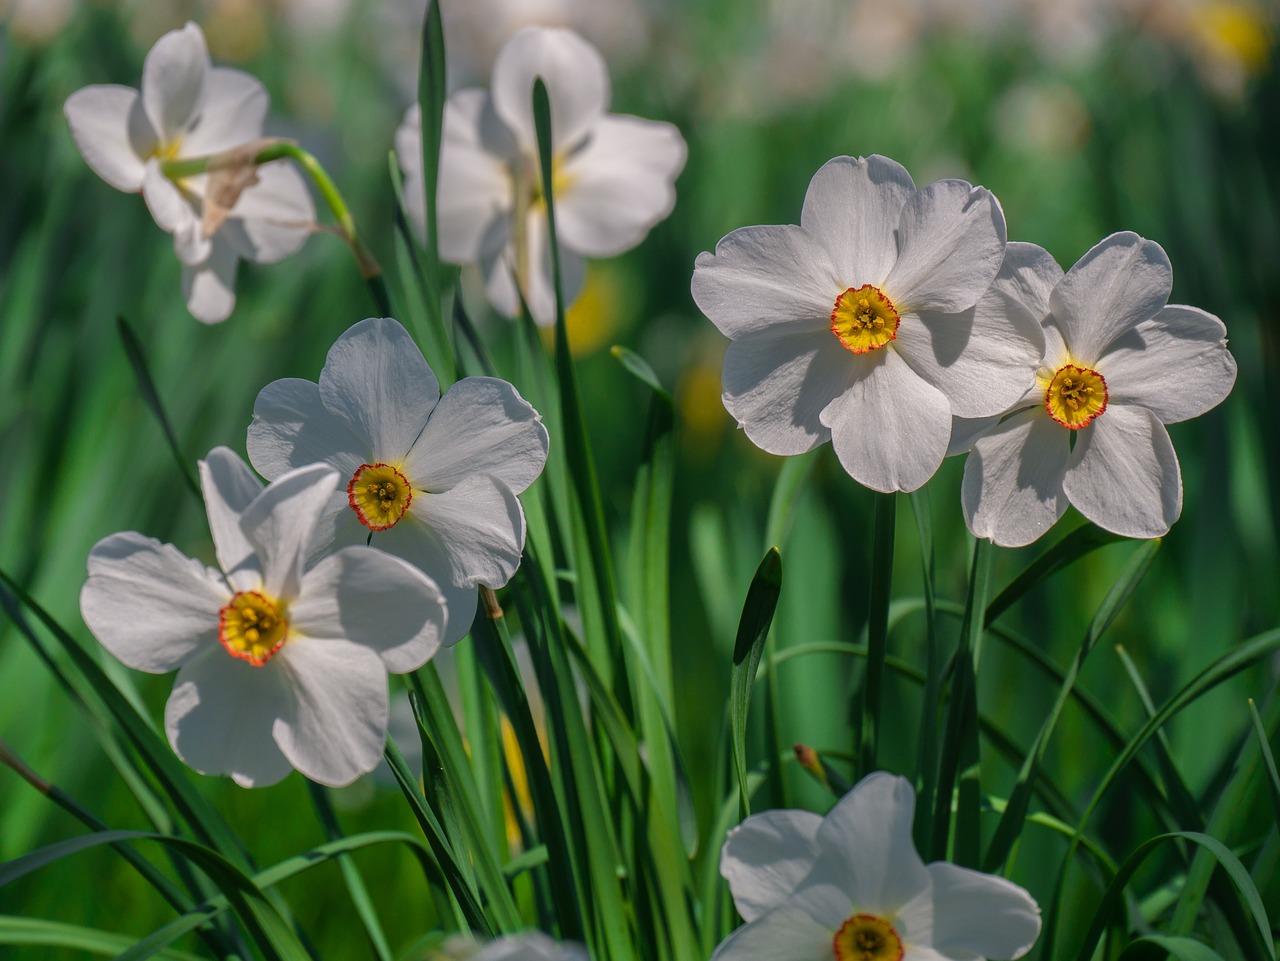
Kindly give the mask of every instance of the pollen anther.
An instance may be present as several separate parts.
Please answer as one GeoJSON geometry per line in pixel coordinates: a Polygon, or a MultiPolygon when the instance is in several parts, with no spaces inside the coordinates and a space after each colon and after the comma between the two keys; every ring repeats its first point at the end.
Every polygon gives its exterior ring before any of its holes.
{"type": "Polygon", "coordinates": [[[220,608],[218,637],[221,644],[233,657],[247,661],[255,667],[262,667],[284,644],[288,633],[288,621],[275,601],[256,591],[236,593],[229,603],[220,608]]]}
{"type": "Polygon", "coordinates": [[[1057,423],[1071,430],[1077,430],[1089,424],[1105,411],[1109,397],[1106,382],[1102,375],[1094,370],[1072,364],[1065,364],[1056,371],[1046,390],[1046,410],[1057,423]]]}
{"type": "Polygon", "coordinates": [[[867,914],[855,914],[847,919],[836,933],[833,940],[833,949],[835,961],[902,961],[904,950],[902,940],[890,922],[879,915],[867,914]]]}
{"type": "Polygon", "coordinates": [[[830,319],[830,329],[846,348],[856,354],[865,353],[879,348],[895,339],[900,319],[898,312],[887,296],[880,289],[868,284],[856,289],[850,287],[837,297],[830,319]]]}
{"type": "Polygon", "coordinates": [[[363,525],[374,531],[384,531],[394,526],[404,514],[412,501],[413,493],[412,486],[406,477],[395,468],[384,463],[362,465],[355,473],[347,486],[348,502],[363,525]]]}

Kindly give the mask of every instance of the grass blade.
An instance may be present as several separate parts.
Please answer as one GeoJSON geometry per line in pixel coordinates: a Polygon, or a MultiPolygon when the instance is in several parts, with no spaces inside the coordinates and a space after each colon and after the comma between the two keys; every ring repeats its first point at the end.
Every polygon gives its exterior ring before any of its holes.
{"type": "Polygon", "coordinates": [[[740,815],[744,818],[750,814],[745,747],[746,723],[752,688],[781,590],[782,566],[778,548],[770,548],[760,563],[749,587],[740,620],[735,644],[730,682],[730,736],[739,789],[740,815]]]}

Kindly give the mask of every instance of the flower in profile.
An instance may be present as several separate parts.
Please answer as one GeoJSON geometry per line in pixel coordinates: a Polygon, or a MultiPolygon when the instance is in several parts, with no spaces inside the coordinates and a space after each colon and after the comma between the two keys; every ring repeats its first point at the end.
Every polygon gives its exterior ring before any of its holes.
{"type": "Polygon", "coordinates": [[[117,85],[94,85],[77,90],[63,107],[76,144],[89,166],[110,185],[124,192],[141,192],[157,224],[174,237],[174,249],[183,266],[182,287],[191,314],[206,324],[226,320],[235,304],[234,283],[239,259],[271,264],[300,250],[316,218],[312,200],[301,175],[284,160],[258,166],[241,190],[222,197],[208,172],[174,177],[165,174],[166,162],[213,158],[244,167],[249,161],[238,155],[261,137],[268,106],[267,92],[258,80],[238,70],[211,66],[204,37],[198,25],[190,23],[159,38],[145,59],[140,91],[117,85]]]}
{"type": "Polygon", "coordinates": [[[758,447],[775,454],[799,454],[830,440],[844,469],[861,484],[881,492],[916,490],[935,472],[947,450],[953,417],[984,417],[1004,411],[1029,386],[1033,375],[1020,369],[1025,384],[990,377],[991,370],[1018,364],[1028,341],[1039,343],[1037,325],[994,324],[972,309],[999,271],[1006,245],[1004,216],[993,194],[961,180],[944,180],[916,189],[907,171],[891,159],[836,157],[814,174],[805,197],[799,225],[748,226],[734,231],[696,261],[691,293],[700,309],[730,340],[722,371],[724,405],[758,447]]]}
{"type": "MultiPolygon", "coordinates": [[[[585,257],[610,257],[632,248],[673,209],[675,194],[673,184],[686,159],[686,143],[672,124],[607,113],[611,85],[603,57],[588,43],[569,29],[526,27],[509,39],[495,61],[490,92],[472,88],[455,92],[445,105],[437,196],[440,255],[447,262],[480,265],[489,302],[508,317],[518,315],[522,295],[537,323],[552,324],[555,310],[546,214],[532,108],[533,85],[540,76],[546,85],[551,109],[552,178],[565,298],[571,301],[582,284],[585,257]]],[[[425,223],[421,123],[418,107],[411,107],[396,137],[396,151],[405,176],[406,209],[421,234],[425,223]]]]}
{"type": "Polygon", "coordinates": [[[800,810],[775,810],[752,816],[730,832],[722,851],[721,870],[745,923],[716,949],[711,961],[755,961],[762,958],[795,961],[971,961],[1020,958],[1035,943],[1041,925],[1037,904],[1024,889],[1002,878],[942,862],[922,863],[911,837],[914,793],[907,780],[878,771],[863,779],[823,817],[800,810]]]}
{"type": "Polygon", "coordinates": [[[1224,324],[1215,316],[1193,307],[1166,304],[1172,288],[1172,270],[1163,248],[1130,232],[1107,236],[1065,273],[1045,250],[1030,244],[1010,244],[1006,265],[977,310],[993,324],[1008,316],[1030,317],[1043,324],[1044,351],[1023,361],[1036,380],[1005,416],[971,442],[962,487],[964,513],[971,533],[1004,546],[1021,546],[1037,540],[1072,505],[1096,525],[1123,536],[1147,538],[1164,535],[1181,513],[1182,489],[1179,464],[1165,425],[1199,416],[1223,401],[1235,382],[1236,364],[1226,345],[1224,324]]]}
{"type": "Polygon", "coordinates": [[[509,383],[493,377],[468,377],[456,382],[442,397],[436,378],[407,331],[393,318],[370,318],[351,326],[331,347],[317,383],[299,379],[280,379],[264,387],[256,400],[247,442],[251,462],[261,474],[272,479],[309,462],[325,462],[340,472],[344,485],[329,501],[324,512],[325,533],[317,547],[368,542],[405,559],[431,576],[446,594],[450,614],[446,645],[467,634],[476,610],[479,586],[501,587],[517,569],[525,537],[524,513],[517,497],[539,476],[547,458],[548,436],[538,414],[509,383]]]}
{"type": "Polygon", "coordinates": [[[165,710],[165,729],[173,749],[188,765],[205,774],[229,774],[241,786],[271,785],[294,768],[319,783],[338,787],[373,769],[382,754],[388,723],[387,673],[412,671],[433,656],[446,629],[443,595],[429,578],[403,561],[367,546],[349,547],[305,567],[320,517],[340,477],[325,465],[310,465],[284,475],[264,488],[241,459],[226,448],[215,448],[200,465],[202,489],[220,571],[183,556],[176,548],[131,531],[107,536],[92,549],[80,602],[84,620],[103,646],[129,667],[152,673],[179,672],[165,710]]]}

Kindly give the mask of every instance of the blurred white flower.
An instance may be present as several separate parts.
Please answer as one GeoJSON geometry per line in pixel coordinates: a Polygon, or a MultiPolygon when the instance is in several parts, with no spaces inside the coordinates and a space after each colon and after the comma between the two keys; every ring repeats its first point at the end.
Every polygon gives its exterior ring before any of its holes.
{"type": "Polygon", "coordinates": [[[225,155],[260,138],[268,107],[267,91],[257,79],[235,69],[212,67],[202,31],[190,23],[161,37],[146,56],[140,91],[117,85],[92,85],[73,93],[63,106],[74,140],[89,166],[110,185],[124,192],[141,192],[158,226],[174,236],[175,251],[183,266],[182,286],[190,312],[199,320],[212,324],[227,319],[234,305],[234,282],[239,259],[271,264],[296,252],[306,241],[315,219],[314,205],[301,175],[285,160],[257,167],[256,180],[241,190],[223,219],[208,197],[211,175],[203,173],[171,179],[162,171],[163,162],[225,155]]]}
{"type": "Polygon", "coordinates": [[[102,644],[127,666],[150,673],[179,672],[165,711],[165,729],[173,749],[188,765],[206,774],[227,774],[244,787],[278,782],[292,767],[319,783],[340,786],[373,769],[382,754],[388,719],[387,672],[406,672],[421,666],[438,648],[447,623],[442,594],[428,577],[401,560],[363,545],[338,551],[308,569],[304,566],[320,517],[340,479],[331,468],[315,464],[287,473],[265,488],[241,459],[226,448],[215,448],[200,465],[203,493],[220,572],[184,556],[174,547],[129,531],[99,540],[88,558],[89,575],[80,596],[83,619],[102,644]]]}
{"type": "Polygon", "coordinates": [[[1021,546],[1036,540],[1065,512],[1068,502],[1100,527],[1125,536],[1149,538],[1164,535],[1180,514],[1182,499],[1180,468],[1165,425],[1198,416],[1223,401],[1235,382],[1236,364],[1226,346],[1224,325],[1217,317],[1192,307],[1165,305],[1172,287],[1172,270],[1162,247],[1131,232],[1112,234],[1089,251],[1065,274],[1045,250],[1030,244],[1010,244],[1005,265],[977,312],[995,324],[1006,318],[1033,318],[1044,325],[1045,347],[1041,357],[1027,357],[1026,369],[1035,373],[1036,381],[1005,417],[972,441],[961,492],[970,532],[1005,546],[1021,546]]]}
{"type": "Polygon", "coordinates": [[[836,157],[815,174],[806,193],[800,225],[748,226],[732,232],[696,261],[691,292],[700,309],[730,340],[723,367],[724,404],[757,446],[774,454],[798,454],[830,440],[844,469],[857,481],[877,491],[915,490],[933,475],[947,450],[953,416],[980,417],[1002,412],[1030,386],[1032,373],[1020,371],[1026,383],[992,382],[991,370],[1019,362],[1028,339],[1040,340],[1036,325],[990,324],[971,310],[998,272],[1005,249],[1005,219],[991,192],[959,180],[942,180],[917,190],[905,169],[885,157],[836,157]]]}
{"type": "Polygon", "coordinates": [[[1026,891],[1005,879],[942,862],[925,865],[914,848],[911,833],[915,794],[907,780],[878,771],[863,779],[823,817],[801,810],[775,810],[752,816],[731,831],[723,847],[720,868],[745,923],[716,949],[711,961],[914,961],[974,961],[1019,958],[1032,947],[1040,931],[1039,907],[1026,891]]]}
{"type": "Polygon", "coordinates": [[[480,943],[464,937],[454,937],[448,940],[438,952],[428,956],[430,961],[590,961],[583,946],[573,943],[556,941],[541,932],[532,931],[521,934],[505,936],[486,943],[480,943]]]}
{"type": "MultiPolygon", "coordinates": [[[[594,48],[571,30],[529,27],[510,38],[495,62],[490,92],[468,88],[452,94],[445,106],[437,199],[440,257],[450,263],[479,264],[490,303],[507,316],[518,315],[522,293],[536,322],[548,326],[555,318],[546,210],[538,164],[532,101],[534,82],[540,76],[547,86],[552,118],[553,184],[566,306],[581,288],[585,257],[611,257],[635,246],[674,207],[674,181],[687,159],[684,140],[672,124],[607,113],[611,85],[604,60],[594,48]]],[[[396,136],[396,149],[405,177],[405,208],[420,234],[426,229],[421,158],[421,123],[417,108],[411,106],[396,136]]]]}
{"type": "Polygon", "coordinates": [[[340,472],[346,487],[331,497],[323,513],[324,534],[317,546],[365,543],[372,531],[376,546],[406,559],[434,578],[447,597],[450,615],[445,644],[454,643],[468,632],[476,610],[479,585],[504,586],[519,565],[525,534],[524,513],[517,497],[541,474],[548,451],[548,436],[538,414],[509,383],[492,377],[464,377],[441,396],[436,378],[411,337],[395,319],[383,318],[363,320],[346,331],[330,349],[318,383],[297,379],[276,380],[258,394],[246,444],[252,464],[270,479],[309,462],[325,462],[340,472]]]}

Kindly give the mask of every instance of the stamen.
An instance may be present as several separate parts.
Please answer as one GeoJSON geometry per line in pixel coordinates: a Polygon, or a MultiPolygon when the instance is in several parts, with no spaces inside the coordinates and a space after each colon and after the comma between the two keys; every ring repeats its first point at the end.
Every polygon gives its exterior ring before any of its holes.
{"type": "Polygon", "coordinates": [[[905,952],[901,939],[889,921],[879,915],[865,914],[855,914],[846,920],[833,938],[833,950],[836,961],[901,961],[905,952]]]}
{"type": "Polygon", "coordinates": [[[1055,421],[1070,430],[1077,430],[1087,425],[1105,411],[1109,397],[1105,379],[1097,371],[1071,364],[1065,364],[1056,371],[1046,390],[1046,410],[1055,421]]]}
{"type": "Polygon", "coordinates": [[[858,289],[849,288],[837,297],[831,316],[830,329],[847,349],[857,354],[865,353],[879,348],[895,339],[900,317],[895,307],[884,293],[872,285],[864,285],[858,289]]]}
{"type": "Polygon", "coordinates": [[[277,652],[287,639],[288,622],[275,601],[256,591],[237,593],[219,612],[219,641],[228,653],[257,667],[263,666],[277,652]]]}
{"type": "Polygon", "coordinates": [[[347,487],[349,505],[354,510],[362,524],[374,531],[382,531],[393,527],[403,516],[412,501],[413,491],[409,480],[394,467],[384,463],[364,464],[356,471],[347,487]]]}

